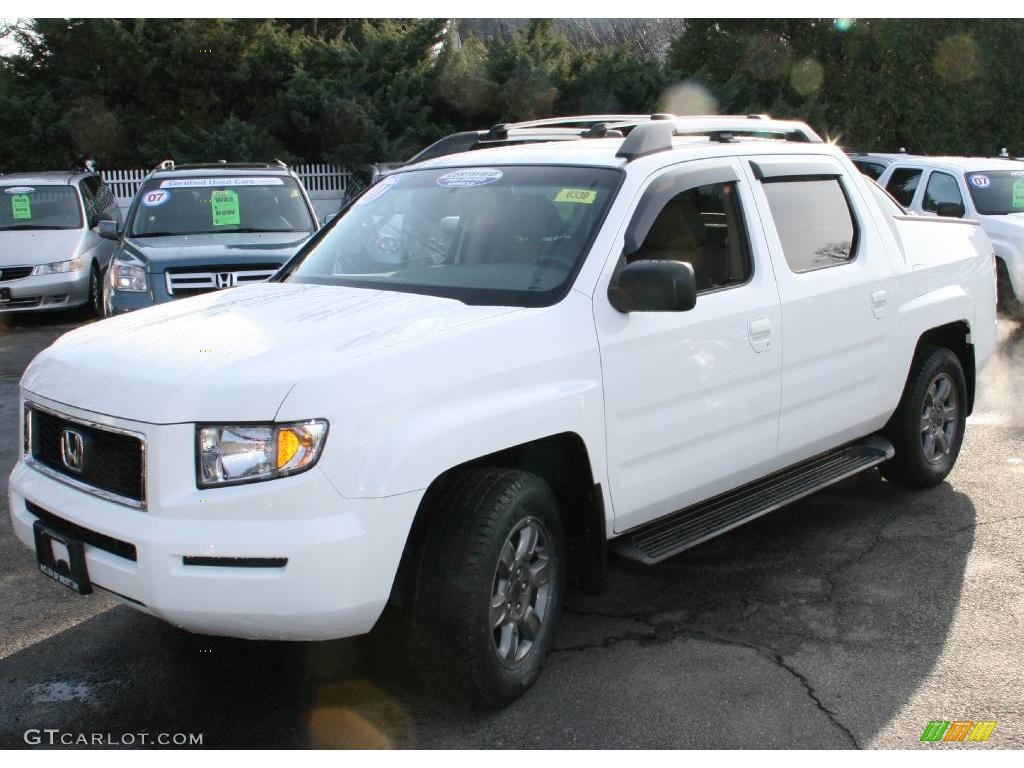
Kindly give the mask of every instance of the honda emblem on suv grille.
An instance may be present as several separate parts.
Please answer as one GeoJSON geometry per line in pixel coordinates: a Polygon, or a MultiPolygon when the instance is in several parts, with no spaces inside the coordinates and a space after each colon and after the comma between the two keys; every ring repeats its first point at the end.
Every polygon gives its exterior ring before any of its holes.
{"type": "Polygon", "coordinates": [[[223,289],[233,287],[235,280],[235,276],[233,273],[225,272],[223,273],[217,273],[216,277],[217,289],[223,289]]]}
{"type": "Polygon", "coordinates": [[[70,429],[64,429],[61,436],[61,452],[63,463],[69,469],[76,472],[81,472],[84,465],[84,441],[82,435],[77,431],[70,429]]]}

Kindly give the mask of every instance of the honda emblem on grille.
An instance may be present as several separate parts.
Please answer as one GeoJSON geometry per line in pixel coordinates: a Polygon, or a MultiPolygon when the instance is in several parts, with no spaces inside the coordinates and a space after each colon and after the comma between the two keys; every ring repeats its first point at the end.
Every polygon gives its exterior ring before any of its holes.
{"type": "Polygon", "coordinates": [[[223,289],[233,287],[235,282],[235,276],[233,273],[225,272],[223,273],[218,273],[216,276],[217,289],[223,289]]]}
{"type": "Polygon", "coordinates": [[[69,469],[76,472],[81,472],[84,464],[84,441],[82,435],[77,431],[70,429],[64,429],[61,436],[61,454],[64,465],[69,469]]]}

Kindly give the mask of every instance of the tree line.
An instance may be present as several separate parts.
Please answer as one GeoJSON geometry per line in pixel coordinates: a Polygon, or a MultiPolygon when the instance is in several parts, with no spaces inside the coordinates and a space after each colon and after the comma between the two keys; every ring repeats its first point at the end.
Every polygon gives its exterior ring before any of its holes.
{"type": "Polygon", "coordinates": [[[665,58],[646,55],[633,46],[575,46],[548,20],[534,20],[505,39],[458,35],[458,20],[219,19],[34,19],[12,31],[18,52],[0,58],[0,170],[65,167],[88,156],[104,167],[151,165],[169,156],[178,161],[279,159],[352,165],[404,159],[448,132],[544,116],[600,112],[761,113],[805,119],[821,134],[861,150],[994,155],[1002,146],[1024,155],[1024,122],[1012,118],[1022,103],[1024,83],[1015,64],[1024,43],[1024,22],[1013,20],[690,20],[673,40],[665,58]]]}

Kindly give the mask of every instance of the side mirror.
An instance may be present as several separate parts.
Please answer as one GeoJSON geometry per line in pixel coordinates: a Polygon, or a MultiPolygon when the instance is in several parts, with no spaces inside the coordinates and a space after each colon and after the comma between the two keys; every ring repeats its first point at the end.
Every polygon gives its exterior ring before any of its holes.
{"type": "Polygon", "coordinates": [[[118,223],[112,220],[102,220],[98,222],[98,233],[101,238],[117,241],[120,237],[120,229],[118,223]]]}
{"type": "Polygon", "coordinates": [[[936,205],[936,214],[943,217],[962,218],[965,214],[965,209],[962,203],[946,202],[941,202],[936,205]]]}
{"type": "Polygon", "coordinates": [[[689,263],[676,261],[639,260],[625,266],[613,278],[608,290],[609,301],[616,310],[623,313],[638,312],[675,312],[692,310],[696,302],[696,284],[693,269],[689,263]]]}

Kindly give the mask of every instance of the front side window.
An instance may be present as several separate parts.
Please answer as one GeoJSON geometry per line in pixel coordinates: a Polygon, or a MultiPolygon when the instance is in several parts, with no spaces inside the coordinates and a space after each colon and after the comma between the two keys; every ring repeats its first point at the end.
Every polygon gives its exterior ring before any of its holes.
{"type": "Polygon", "coordinates": [[[847,263],[853,258],[857,230],[847,197],[838,179],[780,177],[763,181],[764,189],[786,261],[793,272],[802,273],[847,263]]]}
{"type": "Polygon", "coordinates": [[[978,213],[984,215],[1005,215],[1024,212],[1024,167],[1019,171],[1011,171],[1005,170],[972,172],[965,174],[968,189],[978,213]]]}
{"type": "Polygon", "coordinates": [[[698,291],[704,292],[747,282],[752,273],[749,245],[735,182],[725,182],[696,187],[683,191],[668,202],[653,223],[639,251],[629,257],[630,262],[637,260],[670,260],[688,262],[693,267],[698,291]]]}
{"type": "Polygon", "coordinates": [[[912,202],[922,174],[922,169],[901,168],[893,170],[885,189],[904,207],[910,207],[912,202]]]}
{"type": "Polygon", "coordinates": [[[146,237],[216,233],[309,232],[313,230],[313,222],[297,182],[290,176],[251,176],[223,177],[186,177],[151,179],[140,190],[129,230],[132,237],[146,237]]]}
{"type": "Polygon", "coordinates": [[[931,173],[925,191],[922,209],[926,211],[937,212],[939,204],[954,204],[963,208],[963,201],[958,184],[955,178],[949,174],[936,171],[931,173]]]}
{"type": "Polygon", "coordinates": [[[332,225],[330,230],[280,276],[284,281],[362,287],[445,296],[468,303],[519,306],[544,306],[559,300],[567,290],[589,248],[622,176],[614,169],[554,166],[501,166],[406,171],[387,176],[356,200],[332,225]]]}
{"type": "Polygon", "coordinates": [[[77,229],[82,227],[82,220],[80,199],[76,188],[68,185],[12,185],[0,185],[0,230],[36,230],[77,229]]]}

